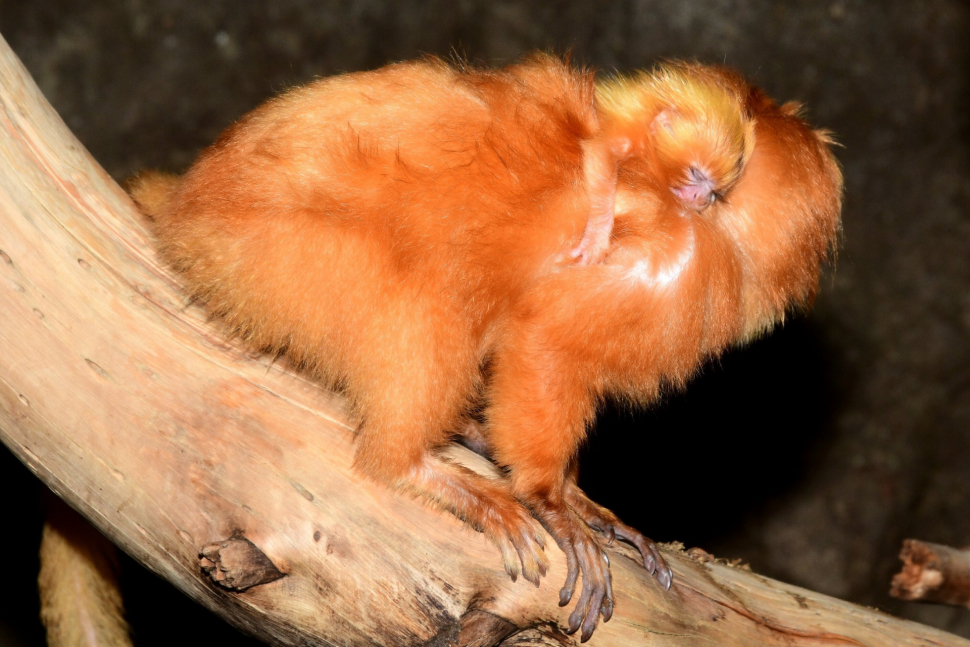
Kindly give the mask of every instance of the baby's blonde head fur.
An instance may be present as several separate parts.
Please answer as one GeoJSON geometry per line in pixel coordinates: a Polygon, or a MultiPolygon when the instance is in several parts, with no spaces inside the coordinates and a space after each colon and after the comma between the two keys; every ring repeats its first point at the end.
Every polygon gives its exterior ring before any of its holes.
{"type": "Polygon", "coordinates": [[[699,171],[712,180],[719,194],[729,190],[737,181],[754,147],[754,124],[745,107],[744,85],[729,71],[688,63],[660,65],[653,70],[609,78],[598,82],[596,90],[597,103],[605,128],[618,132],[644,132],[647,136],[647,142],[672,184],[689,182],[691,169],[699,171]]]}

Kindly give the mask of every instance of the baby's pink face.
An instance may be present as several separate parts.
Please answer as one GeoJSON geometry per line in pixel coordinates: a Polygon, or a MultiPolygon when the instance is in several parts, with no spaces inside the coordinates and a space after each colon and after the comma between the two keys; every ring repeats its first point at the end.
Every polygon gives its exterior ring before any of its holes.
{"type": "Polygon", "coordinates": [[[701,211],[714,202],[718,195],[716,184],[709,173],[695,166],[690,166],[688,170],[688,177],[686,182],[680,185],[672,186],[671,190],[687,207],[697,211],[701,211]]]}

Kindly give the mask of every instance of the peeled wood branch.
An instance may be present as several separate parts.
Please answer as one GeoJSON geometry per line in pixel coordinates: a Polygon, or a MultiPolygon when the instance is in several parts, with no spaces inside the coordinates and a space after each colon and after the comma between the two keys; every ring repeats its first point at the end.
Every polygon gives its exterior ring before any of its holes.
{"type": "MultiPolygon", "coordinates": [[[[341,399],[264,358],[226,343],[195,307],[186,308],[176,281],[157,261],[143,225],[126,195],[96,164],[50,108],[5,42],[0,41],[0,350],[0,437],[39,477],[124,550],[219,615],[272,644],[410,645],[419,644],[571,644],[579,640],[560,633],[569,609],[559,609],[556,593],[566,573],[562,554],[551,548],[551,570],[540,589],[505,576],[497,549],[453,517],[362,479],[352,471],[352,427],[341,399]]],[[[636,562],[634,550],[621,546],[610,549],[617,604],[614,620],[597,628],[592,645],[970,645],[950,635],[671,549],[665,552],[676,576],[667,593],[636,562]]],[[[453,454],[473,462],[480,459],[456,447],[453,454]]]]}
{"type": "Polygon", "coordinates": [[[900,558],[903,562],[902,570],[893,577],[890,591],[890,595],[901,599],[913,601],[932,602],[970,608],[970,549],[958,549],[913,539],[906,539],[900,553],[900,558]]]}

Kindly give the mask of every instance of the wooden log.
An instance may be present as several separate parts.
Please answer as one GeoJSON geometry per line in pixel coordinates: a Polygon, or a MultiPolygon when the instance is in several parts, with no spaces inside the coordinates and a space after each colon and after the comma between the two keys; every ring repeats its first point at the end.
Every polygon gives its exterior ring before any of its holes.
{"type": "MultiPolygon", "coordinates": [[[[188,307],[175,279],[157,261],[144,226],[127,196],[98,166],[50,108],[9,47],[0,39],[0,439],[49,486],[133,557],[236,626],[274,645],[575,644],[579,638],[561,633],[569,610],[557,607],[557,591],[565,576],[564,558],[551,543],[549,575],[538,589],[521,578],[514,584],[503,571],[498,551],[482,536],[447,514],[362,479],[351,468],[354,425],[342,399],[268,359],[226,342],[196,307],[188,307]]],[[[612,620],[596,629],[592,645],[765,645],[970,646],[958,637],[765,578],[667,546],[664,552],[674,571],[674,585],[667,593],[641,567],[632,548],[616,545],[610,551],[617,606],[612,620]]],[[[457,446],[451,452],[484,471],[491,466],[457,446]]]]}
{"type": "Polygon", "coordinates": [[[46,630],[48,647],[131,647],[129,627],[125,619],[118,574],[118,556],[115,547],[83,518],[55,496],[46,495],[47,514],[40,545],[40,572],[38,578],[41,602],[40,615],[46,630]]]}
{"type": "Polygon", "coordinates": [[[891,584],[890,595],[905,600],[939,603],[970,608],[970,549],[959,549],[913,539],[906,539],[899,556],[903,563],[901,571],[894,576],[891,584]]]}

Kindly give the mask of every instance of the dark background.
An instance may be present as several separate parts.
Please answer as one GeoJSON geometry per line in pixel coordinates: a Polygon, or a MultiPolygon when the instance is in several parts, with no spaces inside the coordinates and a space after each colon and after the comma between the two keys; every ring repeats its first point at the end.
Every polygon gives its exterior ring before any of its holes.
{"type": "MultiPolygon", "coordinates": [[[[536,48],[571,49],[576,61],[603,69],[631,70],[670,56],[734,65],[777,98],[804,100],[812,122],[835,131],[846,178],[844,244],[811,315],[791,320],[772,335],[709,366],[687,392],[646,413],[607,412],[584,455],[583,483],[595,497],[656,539],[701,546],[719,556],[744,558],[758,572],[970,636],[970,611],[896,602],[886,594],[902,538],[915,537],[958,546],[970,544],[970,163],[968,152],[968,6],[958,0],[839,2],[742,0],[588,2],[356,0],[339,1],[0,0],[0,30],[70,127],[112,175],[119,180],[142,168],[182,169],[227,125],[269,96],[318,76],[381,66],[387,62],[455,49],[474,61],[500,65],[536,48]]],[[[5,491],[0,539],[8,601],[0,607],[0,645],[41,645],[34,584],[40,518],[37,481],[0,448],[0,486],[5,491]]],[[[235,639],[230,630],[128,560],[123,583],[138,645],[199,645],[235,639]]]]}

